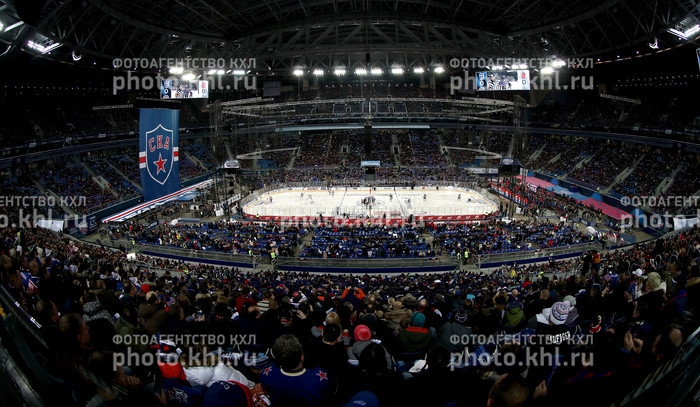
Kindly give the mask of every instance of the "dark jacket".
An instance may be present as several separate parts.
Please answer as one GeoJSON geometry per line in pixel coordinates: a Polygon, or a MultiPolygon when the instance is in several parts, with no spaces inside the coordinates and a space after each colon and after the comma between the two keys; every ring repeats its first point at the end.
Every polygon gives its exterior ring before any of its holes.
{"type": "Polygon", "coordinates": [[[146,332],[152,335],[157,334],[165,322],[167,317],[167,313],[162,304],[153,304],[143,303],[138,308],[138,313],[141,319],[141,324],[146,332]]]}

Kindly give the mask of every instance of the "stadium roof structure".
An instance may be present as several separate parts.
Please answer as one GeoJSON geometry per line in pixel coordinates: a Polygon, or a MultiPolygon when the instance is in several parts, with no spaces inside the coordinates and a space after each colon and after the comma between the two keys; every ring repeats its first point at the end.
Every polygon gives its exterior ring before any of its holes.
{"type": "Polygon", "coordinates": [[[0,0],[0,54],[4,59],[25,52],[78,65],[86,54],[103,64],[116,58],[222,58],[226,60],[247,61],[254,58],[257,65],[252,70],[289,74],[293,68],[331,70],[337,67],[375,66],[388,71],[393,67],[413,68],[448,67],[453,58],[614,58],[629,47],[651,53],[674,47],[698,37],[700,17],[700,3],[692,0],[386,0],[183,0],[0,0]]]}

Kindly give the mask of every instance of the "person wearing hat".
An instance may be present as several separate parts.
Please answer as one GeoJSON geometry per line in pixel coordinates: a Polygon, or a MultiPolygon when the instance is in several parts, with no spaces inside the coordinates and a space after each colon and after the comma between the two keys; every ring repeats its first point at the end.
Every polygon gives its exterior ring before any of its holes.
{"type": "Polygon", "coordinates": [[[369,391],[360,391],[353,396],[343,407],[377,407],[380,405],[377,396],[373,393],[369,391]]]}
{"type": "Polygon", "coordinates": [[[253,407],[253,398],[251,392],[246,386],[234,381],[217,381],[207,388],[203,395],[201,405],[211,407],[253,407]]]}
{"type": "MultiPolygon", "coordinates": [[[[351,365],[356,366],[359,364],[359,358],[363,350],[371,343],[376,342],[372,340],[372,333],[370,329],[367,325],[361,324],[355,327],[354,332],[354,342],[352,346],[347,349],[347,359],[351,365]]],[[[392,360],[391,356],[387,351],[386,354],[387,369],[391,369],[392,365],[392,360]]]]}
{"type": "Polygon", "coordinates": [[[536,342],[533,343],[531,354],[546,358],[537,360],[548,360],[548,362],[537,366],[530,366],[531,370],[528,374],[528,381],[533,378],[532,383],[538,383],[546,378],[551,372],[553,368],[549,363],[556,365],[566,360],[570,360],[569,353],[570,348],[569,343],[572,338],[571,332],[565,324],[568,318],[571,308],[571,303],[568,301],[560,301],[554,303],[551,308],[542,309],[542,312],[536,315],[537,324],[536,329],[536,342]],[[559,358],[558,362],[556,359],[557,355],[559,358]]]}
{"type": "Polygon", "coordinates": [[[523,309],[524,307],[522,303],[515,297],[511,297],[509,301],[506,306],[505,313],[505,318],[503,322],[503,327],[506,332],[511,333],[517,332],[524,328],[526,324],[525,314],[523,309]]]}
{"type": "Polygon", "coordinates": [[[425,315],[419,312],[413,312],[410,318],[408,327],[399,331],[395,340],[395,348],[398,353],[415,353],[427,351],[433,344],[435,339],[428,329],[425,326],[426,319],[425,315]]]}
{"type": "Polygon", "coordinates": [[[643,270],[640,268],[634,270],[632,274],[633,279],[629,286],[629,290],[634,300],[635,300],[643,294],[642,288],[644,284],[645,276],[643,270]]]}
{"type": "Polygon", "coordinates": [[[459,308],[453,315],[452,320],[441,325],[437,333],[436,344],[444,346],[449,352],[459,352],[464,350],[465,342],[468,336],[472,335],[473,332],[471,328],[466,325],[469,318],[467,309],[459,308]],[[455,337],[464,338],[465,341],[459,341],[458,343],[454,343],[451,339],[455,337]]]}
{"type": "Polygon", "coordinates": [[[571,295],[566,295],[563,299],[563,301],[568,301],[570,304],[570,309],[569,314],[565,323],[565,325],[570,326],[578,321],[578,311],[576,307],[577,301],[575,297],[571,295]]]}
{"type": "Polygon", "coordinates": [[[553,326],[561,326],[566,322],[572,304],[568,301],[562,301],[560,302],[555,302],[551,308],[545,308],[536,316],[538,324],[538,334],[540,329],[545,330],[544,327],[553,326]]]}

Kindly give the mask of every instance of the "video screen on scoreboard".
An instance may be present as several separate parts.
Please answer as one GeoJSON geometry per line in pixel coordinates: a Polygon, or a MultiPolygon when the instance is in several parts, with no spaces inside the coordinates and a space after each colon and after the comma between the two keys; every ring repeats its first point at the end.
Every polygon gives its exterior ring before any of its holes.
{"type": "Polygon", "coordinates": [[[208,93],[209,85],[208,81],[201,80],[197,81],[183,81],[175,79],[163,79],[161,82],[161,99],[172,99],[199,98],[208,99],[209,91],[208,93]]]}
{"type": "Polygon", "coordinates": [[[524,90],[530,90],[530,79],[528,70],[507,70],[505,71],[494,71],[476,72],[476,79],[477,91],[524,90]]]}

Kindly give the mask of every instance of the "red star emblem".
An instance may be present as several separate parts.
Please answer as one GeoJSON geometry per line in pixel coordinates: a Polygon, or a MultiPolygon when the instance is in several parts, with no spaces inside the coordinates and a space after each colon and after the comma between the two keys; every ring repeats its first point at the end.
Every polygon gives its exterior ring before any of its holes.
{"type": "Polygon", "coordinates": [[[327,380],[327,373],[323,371],[319,371],[319,373],[317,373],[317,377],[318,375],[320,379],[320,381],[327,380]]]}
{"type": "Polygon", "coordinates": [[[164,164],[168,161],[163,159],[161,154],[159,154],[159,160],[153,162],[157,167],[157,174],[161,172],[161,171],[165,172],[164,164]]]}
{"type": "Polygon", "coordinates": [[[269,367],[265,368],[262,372],[262,374],[263,374],[267,376],[271,371],[272,370],[271,367],[269,367]]]}

